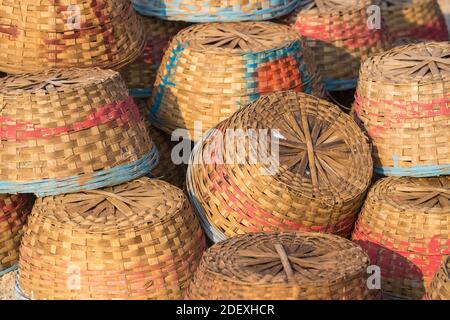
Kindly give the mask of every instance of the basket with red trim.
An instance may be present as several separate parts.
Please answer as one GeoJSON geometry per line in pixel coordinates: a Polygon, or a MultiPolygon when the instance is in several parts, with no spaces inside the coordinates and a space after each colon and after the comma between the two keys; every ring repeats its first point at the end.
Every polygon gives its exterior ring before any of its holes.
{"type": "Polygon", "coordinates": [[[55,69],[38,73],[7,77],[0,80],[0,192],[17,193],[34,193],[39,196],[73,192],[84,189],[95,189],[105,186],[116,185],[149,174],[157,163],[158,158],[157,151],[150,138],[137,106],[129,95],[125,84],[118,73],[110,70],[92,69],[55,69]]]}
{"type": "Polygon", "coordinates": [[[424,40],[445,41],[449,40],[449,35],[444,16],[437,0],[381,0],[382,13],[386,23],[388,31],[393,39],[401,39],[408,38],[420,40],[424,40]]]}
{"type": "Polygon", "coordinates": [[[413,299],[424,298],[429,291],[430,283],[441,264],[445,255],[450,255],[450,176],[426,178],[398,177],[389,177],[378,181],[370,191],[357,223],[352,237],[369,255],[372,264],[380,267],[382,280],[382,291],[387,298],[413,299]]]}
{"type": "Polygon", "coordinates": [[[209,237],[215,242],[240,234],[259,231],[283,231],[288,230],[313,231],[336,234],[349,237],[370,183],[373,171],[369,145],[363,133],[350,117],[333,104],[310,95],[289,91],[265,96],[236,113],[210,131],[207,138],[195,146],[187,172],[187,190],[209,237]]]}

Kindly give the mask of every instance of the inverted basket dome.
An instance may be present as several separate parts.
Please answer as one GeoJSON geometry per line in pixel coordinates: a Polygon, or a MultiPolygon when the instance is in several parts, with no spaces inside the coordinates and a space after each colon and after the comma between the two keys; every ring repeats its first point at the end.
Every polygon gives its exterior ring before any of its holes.
{"type": "Polygon", "coordinates": [[[191,140],[199,140],[198,136],[262,95],[273,92],[291,90],[304,91],[318,96],[322,95],[323,89],[321,81],[317,74],[311,52],[304,48],[301,40],[297,34],[286,26],[265,22],[243,22],[241,23],[216,23],[196,25],[183,30],[173,39],[163,59],[155,84],[150,112],[152,123],[169,133],[178,128],[187,129],[191,136],[191,140]],[[196,123],[201,127],[196,130],[196,123]]]}
{"type": "Polygon", "coordinates": [[[122,183],[149,174],[157,162],[157,151],[148,135],[138,109],[119,74],[111,70],[91,69],[53,69],[45,72],[6,77],[0,80],[0,192],[19,193],[34,193],[39,196],[79,191],[83,189],[94,189],[122,183]]]}
{"type": "Polygon", "coordinates": [[[294,230],[333,233],[349,237],[372,176],[372,163],[369,146],[362,132],[349,116],[330,103],[309,95],[290,91],[285,93],[273,94],[261,98],[217,126],[203,142],[197,143],[192,154],[187,174],[187,189],[208,236],[216,242],[238,234],[261,231],[279,231],[294,230]]]}
{"type": "Polygon", "coordinates": [[[386,50],[390,45],[385,27],[381,20],[379,27],[370,28],[368,23],[372,21],[368,7],[372,4],[372,0],[300,0],[300,8],[285,19],[297,31],[306,38],[306,43],[312,50],[321,75],[325,84],[325,89],[329,91],[338,91],[356,88],[360,62],[369,56],[386,50]]]}
{"type": "Polygon", "coordinates": [[[369,193],[367,199],[357,223],[352,238],[369,254],[371,263],[381,268],[382,284],[382,291],[386,296],[398,298],[416,299],[424,297],[428,291],[431,280],[439,268],[444,256],[450,254],[450,177],[419,178],[403,177],[387,177],[376,183],[369,193]]]}
{"type": "Polygon", "coordinates": [[[367,287],[367,269],[369,262],[367,255],[356,245],[350,241],[337,236],[311,233],[284,233],[271,232],[267,233],[257,233],[238,236],[214,245],[203,256],[199,267],[186,292],[186,297],[195,300],[281,300],[361,300],[370,299],[374,297],[367,287]]]}
{"type": "Polygon", "coordinates": [[[450,256],[447,256],[444,260],[439,270],[436,274],[430,286],[430,292],[428,295],[430,299],[435,300],[450,300],[450,256]]]}
{"type": "Polygon", "coordinates": [[[23,227],[27,221],[28,215],[31,211],[33,204],[35,198],[31,195],[16,195],[0,194],[0,276],[16,268],[19,256],[19,248],[23,232],[23,227]]]}
{"type": "Polygon", "coordinates": [[[444,16],[437,0],[381,0],[382,13],[384,17],[389,32],[393,39],[409,38],[423,40],[445,41],[449,40],[449,35],[444,16]]]}
{"type": "Polygon", "coordinates": [[[379,55],[374,56],[366,60],[361,69],[354,108],[354,112],[372,140],[375,165],[375,171],[379,174],[401,176],[434,176],[450,174],[450,115],[448,111],[450,104],[450,42],[430,42],[409,45],[398,47],[379,55]]]}
{"type": "Polygon", "coordinates": [[[293,10],[298,7],[298,0],[265,1],[259,0],[236,1],[232,2],[224,0],[213,1],[209,0],[191,1],[182,0],[178,1],[166,0],[132,0],[135,8],[141,15],[154,16],[161,19],[172,20],[178,20],[194,22],[218,22],[267,20],[282,16],[289,13],[293,10]]]}
{"type": "Polygon", "coordinates": [[[105,69],[118,69],[137,58],[142,52],[145,42],[145,35],[141,24],[129,1],[125,0],[91,1],[80,0],[60,1],[55,5],[55,1],[45,0],[0,0],[0,70],[9,73],[33,72],[51,68],[72,67],[101,67],[105,69]]]}
{"type": "Polygon", "coordinates": [[[181,299],[188,282],[197,266],[205,246],[204,235],[185,195],[181,190],[163,181],[143,178],[125,184],[101,190],[95,190],[38,199],[29,220],[23,239],[20,255],[18,288],[23,297],[40,300],[45,299],[181,299]]]}
{"type": "Polygon", "coordinates": [[[146,34],[146,45],[143,53],[138,59],[121,69],[120,72],[123,77],[133,96],[141,98],[150,97],[158,69],[162,60],[165,50],[170,40],[183,28],[188,26],[187,23],[171,21],[166,21],[155,18],[147,17],[142,17],[143,23],[146,34]]]}

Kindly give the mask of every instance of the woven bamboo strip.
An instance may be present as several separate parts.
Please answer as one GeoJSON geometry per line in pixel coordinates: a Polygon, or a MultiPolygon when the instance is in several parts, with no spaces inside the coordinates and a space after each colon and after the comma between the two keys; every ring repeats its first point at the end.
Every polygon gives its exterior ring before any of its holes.
{"type": "Polygon", "coordinates": [[[429,298],[435,300],[450,300],[450,256],[448,256],[443,262],[440,269],[436,274],[431,283],[430,287],[429,298]]]}

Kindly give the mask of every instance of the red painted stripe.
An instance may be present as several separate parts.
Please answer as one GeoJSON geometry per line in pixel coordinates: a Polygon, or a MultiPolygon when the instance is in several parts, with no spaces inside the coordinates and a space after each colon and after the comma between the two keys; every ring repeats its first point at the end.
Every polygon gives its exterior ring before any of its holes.
{"type": "Polygon", "coordinates": [[[87,129],[113,121],[117,121],[119,126],[123,126],[130,122],[137,122],[141,120],[139,110],[132,97],[130,96],[125,100],[118,102],[111,103],[101,107],[86,118],[86,120],[66,126],[50,128],[37,128],[33,123],[0,116],[0,138],[10,141],[17,141],[44,138],[51,138],[63,134],[81,131],[87,129]]]}
{"type": "Polygon", "coordinates": [[[409,38],[425,40],[444,41],[449,40],[449,35],[445,20],[443,16],[440,16],[436,21],[418,26],[405,29],[401,29],[391,33],[394,38],[409,38]]]}

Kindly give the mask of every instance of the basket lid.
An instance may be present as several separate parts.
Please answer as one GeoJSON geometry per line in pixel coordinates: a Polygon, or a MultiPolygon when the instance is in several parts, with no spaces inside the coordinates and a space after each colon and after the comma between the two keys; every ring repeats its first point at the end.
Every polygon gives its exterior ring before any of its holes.
{"type": "Polygon", "coordinates": [[[372,2],[369,0],[300,0],[299,13],[303,14],[304,13],[320,13],[318,14],[327,13],[337,13],[341,10],[357,9],[366,5],[370,4],[372,2]]]}
{"type": "Polygon", "coordinates": [[[348,240],[334,235],[311,233],[288,233],[268,232],[266,233],[252,233],[232,238],[215,245],[204,254],[199,272],[207,272],[212,274],[216,277],[228,281],[238,282],[244,285],[277,285],[308,284],[318,286],[350,277],[362,272],[367,268],[369,261],[367,256],[360,247],[348,240]]]}
{"type": "Polygon", "coordinates": [[[119,77],[118,73],[112,70],[106,70],[98,68],[89,69],[70,68],[66,69],[53,69],[35,73],[28,73],[17,75],[11,75],[4,78],[0,79],[0,95],[40,95],[58,92],[63,92],[76,91],[91,85],[97,85],[115,77],[119,77]]]}
{"type": "Polygon", "coordinates": [[[180,31],[173,41],[186,43],[190,49],[194,50],[212,52],[220,52],[230,54],[240,54],[251,53],[279,48],[291,43],[295,40],[301,37],[287,26],[277,24],[269,22],[241,22],[239,23],[212,23],[195,25],[180,31]]]}
{"type": "Polygon", "coordinates": [[[381,54],[370,57],[362,65],[360,74],[361,78],[378,81],[383,83],[387,82],[396,84],[423,83],[438,81],[450,81],[450,42],[429,42],[425,43],[410,44],[394,48],[381,54]]]}
{"type": "MultiPolygon", "coordinates": [[[[336,106],[326,101],[307,94],[290,91],[270,95],[261,98],[246,108],[238,112],[219,126],[220,130],[237,129],[249,130],[269,128],[267,140],[278,148],[278,171],[272,175],[274,179],[283,184],[290,190],[300,193],[303,197],[314,198],[324,203],[331,205],[359,197],[369,186],[372,175],[372,164],[371,151],[365,136],[353,120],[336,106]]],[[[224,147],[232,145],[225,134],[224,147]]],[[[260,134],[267,134],[264,130],[260,134]]],[[[254,165],[248,161],[247,165],[254,165]]],[[[267,152],[273,152],[267,148],[267,152]]],[[[230,151],[224,150],[224,154],[230,151]]]]}
{"type": "Polygon", "coordinates": [[[397,177],[391,177],[381,180],[374,188],[372,192],[378,195],[377,201],[382,200],[391,205],[401,209],[412,209],[423,212],[450,213],[450,177],[446,176],[441,177],[425,178],[397,177]]]}
{"type": "Polygon", "coordinates": [[[187,199],[181,190],[164,181],[146,178],[142,178],[124,184],[99,190],[93,190],[42,198],[38,199],[33,210],[34,218],[39,217],[43,221],[49,221],[53,224],[83,231],[89,233],[113,234],[121,231],[132,230],[136,231],[142,227],[155,226],[170,220],[182,212],[187,206],[187,199]]]}

